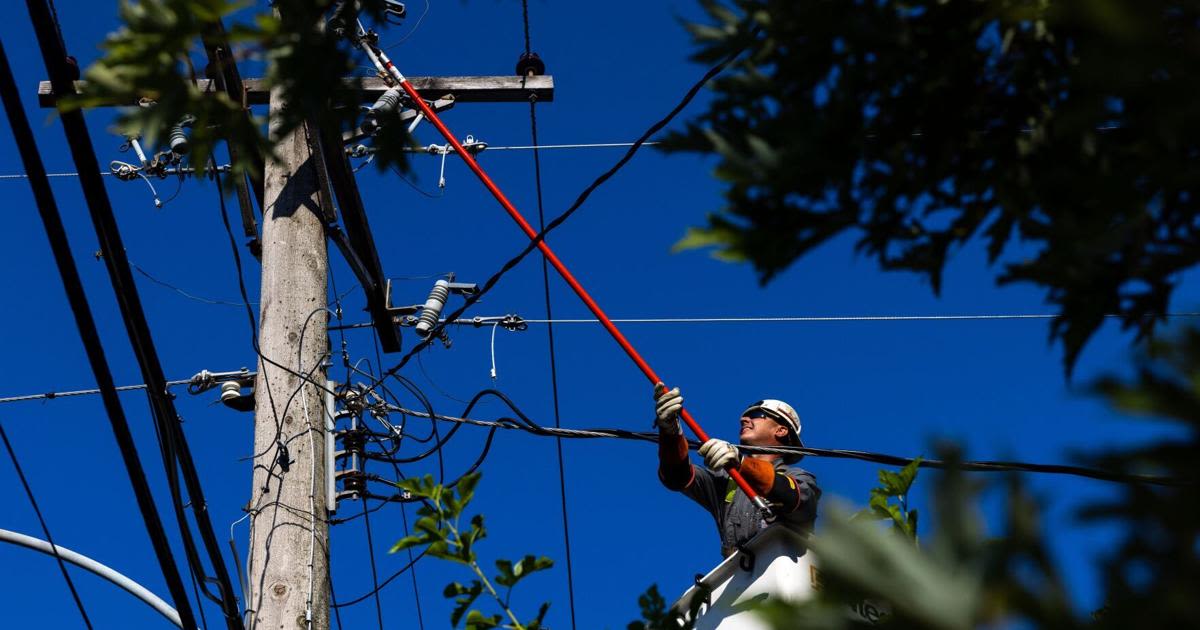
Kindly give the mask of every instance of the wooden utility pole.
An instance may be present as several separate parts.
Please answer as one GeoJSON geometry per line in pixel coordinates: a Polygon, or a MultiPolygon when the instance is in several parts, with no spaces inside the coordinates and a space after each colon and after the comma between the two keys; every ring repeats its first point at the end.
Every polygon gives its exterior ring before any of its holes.
{"type": "MultiPolygon", "coordinates": [[[[276,148],[280,161],[265,163],[261,241],[260,356],[255,393],[255,423],[250,546],[245,607],[247,630],[329,630],[329,598],[326,469],[325,360],[328,352],[326,306],[328,224],[336,214],[321,203],[329,203],[330,191],[322,189],[322,168],[331,174],[344,224],[351,235],[354,263],[363,268],[360,283],[381,293],[385,276],[372,256],[373,246],[352,174],[342,165],[324,163],[312,149],[322,134],[303,125],[282,138],[276,148]]],[[[424,93],[461,102],[551,102],[555,94],[552,76],[409,77],[410,82],[424,93]]],[[[269,103],[272,125],[285,104],[277,91],[266,92],[263,79],[244,79],[243,102],[250,105],[269,103]]],[[[358,92],[358,99],[370,103],[389,87],[381,78],[365,78],[358,92]]],[[[54,108],[57,97],[48,81],[40,83],[38,95],[41,106],[54,108]]],[[[199,80],[198,88],[207,93],[221,87],[210,80],[199,80]]],[[[342,147],[336,136],[326,146],[342,147]]],[[[75,82],[76,90],[86,90],[86,82],[75,82]]],[[[391,325],[390,317],[375,325],[391,325]]]]}
{"type": "MultiPolygon", "coordinates": [[[[254,462],[247,602],[248,630],[329,628],[328,536],[325,483],[325,417],[323,387],[325,383],[327,262],[325,234],[321,218],[318,158],[312,154],[308,127],[300,126],[283,137],[277,147],[278,163],[267,161],[264,182],[265,201],[262,224],[262,269],[260,313],[260,357],[255,396],[254,462]]],[[[270,103],[270,121],[274,127],[285,104],[273,90],[270,103]]]]}

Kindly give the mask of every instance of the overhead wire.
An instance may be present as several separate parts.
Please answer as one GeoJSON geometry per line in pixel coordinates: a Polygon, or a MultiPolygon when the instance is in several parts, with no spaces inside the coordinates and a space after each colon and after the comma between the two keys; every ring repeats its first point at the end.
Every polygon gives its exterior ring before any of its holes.
{"type": "MultiPolygon", "coordinates": [[[[31,175],[24,173],[19,173],[15,174],[0,174],[0,180],[28,179],[31,175]]],[[[67,177],[79,177],[79,172],[60,172],[58,173],[45,173],[45,176],[50,178],[67,177]]],[[[102,176],[110,176],[114,173],[103,171],[97,173],[102,176]]]]}
{"type": "Polygon", "coordinates": [[[52,535],[29,483],[20,464],[14,449],[3,426],[0,424],[0,435],[21,484],[38,520],[43,533],[53,552],[55,558],[84,624],[90,630],[94,628],[85,607],[55,543],[52,535]]]}
{"type": "MultiPolygon", "coordinates": [[[[0,404],[38,400],[51,400],[70,397],[99,394],[103,393],[103,389],[96,388],[92,389],[54,392],[22,395],[0,398],[0,404]]],[[[144,384],[135,384],[133,385],[117,386],[112,389],[117,392],[143,390],[148,386],[144,384]]],[[[194,379],[184,379],[180,380],[168,381],[165,384],[168,388],[192,383],[194,379]]]]}
{"type": "MultiPolygon", "coordinates": [[[[0,90],[8,116],[37,205],[90,366],[102,391],[103,402],[155,554],[181,621],[187,628],[196,626],[195,617],[136,449],[128,423],[118,397],[96,325],[66,236],[66,232],[30,127],[25,115],[6,54],[0,43],[0,90]]],[[[65,47],[53,28],[52,12],[46,2],[39,0],[26,0],[44,61],[57,94],[73,94],[73,84],[70,70],[67,66],[65,47]]],[[[60,113],[77,168],[82,172],[99,173],[99,167],[92,152],[85,122],[80,111],[60,113]]],[[[104,188],[97,175],[92,184],[104,188]]]]}
{"type": "MultiPolygon", "coordinates": [[[[504,146],[488,146],[484,151],[527,150],[537,151],[544,150],[574,149],[593,148],[620,148],[633,146],[636,143],[630,142],[608,143],[586,143],[539,145],[535,139],[533,145],[504,146]]],[[[656,141],[641,142],[641,146],[656,146],[663,143],[656,141]]]]}
{"type": "Polygon", "coordinates": [[[206,304],[232,306],[240,308],[243,304],[236,302],[207,298],[195,295],[184,290],[177,286],[160,279],[156,277],[131,260],[130,265],[141,275],[157,285],[164,287],[173,291],[188,299],[206,304]]]}
{"type": "Polygon", "coordinates": [[[380,592],[398,577],[408,571],[428,552],[428,548],[422,550],[419,554],[394,573],[380,582],[378,586],[372,589],[371,591],[349,601],[333,604],[331,605],[335,609],[345,608],[355,605],[372,597],[380,592]]]}
{"type": "MultiPolygon", "coordinates": [[[[1042,320],[1053,319],[1061,315],[1054,314],[932,314],[930,315],[850,315],[814,316],[683,317],[641,318],[614,318],[609,321],[616,323],[655,324],[724,323],[855,322],[949,321],[1026,320],[1042,320]]],[[[580,318],[578,319],[521,319],[526,324],[592,324],[599,323],[599,319],[580,318]]],[[[1165,318],[1181,318],[1200,317],[1200,312],[1173,312],[1160,314],[1165,318]]],[[[1103,317],[1112,319],[1123,318],[1122,314],[1104,314],[1103,317]]]]}
{"type": "MultiPolygon", "coordinates": [[[[153,420],[161,438],[160,448],[172,504],[190,570],[197,573],[204,594],[220,606],[230,630],[242,630],[241,618],[229,575],[208,514],[203,490],[177,413],[165,387],[166,381],[133,277],[118,225],[102,179],[95,174],[100,169],[82,112],[60,112],[75,167],[81,175],[79,179],[130,344],[147,387],[146,392],[152,404],[153,420]],[[192,513],[215,577],[209,578],[200,559],[186,518],[180,476],[187,494],[192,513]],[[209,580],[217,585],[219,593],[214,595],[207,589],[209,580]]],[[[53,20],[44,1],[28,0],[28,5],[54,92],[65,97],[76,93],[64,41],[49,34],[48,22],[53,20]]],[[[174,586],[173,596],[187,605],[187,594],[180,579],[174,586]]],[[[189,605],[188,616],[179,611],[186,624],[196,625],[189,605]]]]}
{"type": "MultiPolygon", "coordinates": [[[[950,314],[898,315],[894,314],[872,315],[789,316],[695,317],[672,317],[610,318],[610,322],[625,324],[711,324],[782,323],[861,322],[925,322],[970,321],[1037,320],[1050,320],[1060,316],[1052,313],[1033,314],[950,314]]],[[[599,324],[600,320],[593,318],[541,318],[527,319],[514,315],[499,317],[483,317],[467,320],[442,318],[439,324],[478,328],[511,318],[514,323],[527,324],[599,324]]],[[[1164,318],[1187,318],[1200,317],[1200,312],[1170,312],[1155,316],[1164,318]]],[[[369,328],[375,324],[368,322],[360,322],[339,327],[345,329],[369,328]]],[[[1125,317],[1120,314],[1103,314],[1103,318],[1118,319],[1125,317]]]]}
{"type": "Polygon", "coordinates": [[[427,338],[413,347],[392,367],[385,371],[377,382],[398,371],[411,360],[412,356],[429,345],[444,330],[446,323],[455,321],[493,288],[498,281],[540,245],[547,235],[571,217],[587,200],[593,192],[619,172],[633,157],[644,143],[673,120],[695,97],[707,82],[725,69],[743,50],[738,49],[707,70],[702,77],[692,85],[679,102],[662,118],[649,127],[614,165],[599,176],[581,192],[571,206],[551,222],[530,241],[519,254],[507,261],[477,292],[466,299],[464,304],[446,317],[446,321],[434,327],[427,338]]]}
{"type": "MultiPolygon", "coordinates": [[[[423,613],[416,569],[414,565],[410,570],[411,583],[418,620],[418,626],[420,630],[424,630],[423,613]]],[[[401,513],[403,533],[406,538],[410,535],[407,513],[407,502],[401,501],[399,507],[401,513]]],[[[377,365],[382,366],[379,336],[377,332],[373,337],[377,365]]],[[[403,479],[403,475],[398,465],[393,462],[392,467],[398,483],[403,479]]],[[[410,546],[406,551],[410,563],[414,562],[413,550],[410,546]]],[[[382,447],[381,440],[376,437],[372,438],[382,447]]],[[[431,430],[431,439],[434,434],[431,430]]]]}
{"type": "Polygon", "coordinates": [[[384,50],[389,50],[403,43],[411,37],[419,28],[430,9],[430,0],[425,0],[424,5],[424,9],[411,30],[399,40],[384,47],[384,50]]]}
{"type": "Polygon", "coordinates": [[[367,500],[364,494],[361,498],[363,507],[362,515],[364,522],[365,534],[367,541],[368,552],[373,588],[375,608],[379,630],[383,630],[384,626],[381,600],[379,592],[379,585],[374,546],[369,514],[367,511],[367,500]]]}
{"type": "Polygon", "coordinates": [[[391,170],[395,173],[395,175],[415,191],[424,196],[431,199],[437,199],[443,197],[445,192],[445,188],[439,188],[438,194],[427,192],[407,177],[397,168],[394,166],[390,166],[391,170]]]}
{"type": "MultiPolygon", "coordinates": [[[[1019,472],[1041,474],[1061,474],[1111,482],[1168,486],[1190,486],[1200,484],[1200,479],[1190,479],[1126,473],[1082,466],[1034,463],[1017,461],[975,461],[953,462],[920,458],[920,468],[953,469],[974,472],[1019,472]]],[[[547,427],[539,425],[520,412],[503,394],[496,392],[517,414],[519,421],[511,418],[485,420],[461,416],[449,416],[439,415],[437,419],[459,426],[466,424],[493,429],[520,430],[536,435],[583,439],[621,439],[658,443],[658,432],[642,432],[611,428],[576,429],[547,427]]],[[[905,466],[919,459],[869,451],[810,447],[737,445],[737,449],[743,453],[795,455],[859,460],[894,466],[905,466]]],[[[403,408],[396,410],[420,417],[424,412],[403,408]]],[[[689,449],[696,450],[700,445],[696,440],[688,440],[689,449]]]]}
{"type": "MultiPolygon", "coordinates": [[[[376,605],[377,620],[382,628],[382,614],[379,594],[390,582],[404,573],[411,572],[413,593],[418,616],[419,627],[423,629],[424,625],[415,565],[425,554],[426,550],[415,556],[411,548],[407,549],[408,563],[381,583],[378,578],[377,567],[374,556],[373,541],[369,523],[369,514],[381,509],[393,501],[383,501],[368,509],[365,495],[363,501],[363,511],[359,514],[343,519],[331,519],[331,524],[348,522],[357,518],[363,518],[367,537],[372,571],[372,590],[366,594],[348,602],[338,603],[335,598],[331,598],[333,611],[340,616],[340,608],[351,606],[367,599],[374,598],[376,605]]],[[[405,501],[399,501],[405,537],[409,535],[405,501]]],[[[370,431],[364,432],[385,451],[389,450],[382,442],[382,438],[370,431]]],[[[397,484],[404,478],[398,465],[392,462],[397,484]]],[[[377,362],[380,358],[378,334],[373,337],[377,362]]],[[[395,397],[386,386],[381,386],[385,394],[395,397]]],[[[367,371],[366,376],[373,379],[375,374],[367,371]]],[[[351,369],[362,373],[355,364],[351,369]]],[[[389,431],[389,437],[395,439],[395,435],[389,431]]],[[[421,403],[421,395],[417,399],[421,403]]],[[[435,420],[430,423],[436,425],[435,420]]]]}
{"type": "MultiPolygon", "coordinates": [[[[561,437],[555,440],[560,494],[560,502],[565,554],[569,608],[572,630],[577,627],[573,572],[573,563],[568,512],[564,457],[561,437]]],[[[531,141],[534,148],[532,152],[538,216],[538,228],[541,233],[546,230],[540,159],[538,128],[536,112],[537,100],[536,95],[531,95],[529,105],[531,141]]],[[[552,323],[547,325],[548,349],[554,424],[555,428],[561,427],[554,331],[552,323]]],[[[546,319],[553,320],[553,315],[550,285],[549,264],[546,257],[542,256],[541,261],[546,319]]],[[[522,0],[522,14],[526,56],[531,55],[531,44],[528,0],[522,0]]],[[[497,323],[492,326],[492,377],[495,378],[495,355],[494,346],[497,323]]],[[[489,446],[495,432],[491,431],[488,437],[489,446]]]]}

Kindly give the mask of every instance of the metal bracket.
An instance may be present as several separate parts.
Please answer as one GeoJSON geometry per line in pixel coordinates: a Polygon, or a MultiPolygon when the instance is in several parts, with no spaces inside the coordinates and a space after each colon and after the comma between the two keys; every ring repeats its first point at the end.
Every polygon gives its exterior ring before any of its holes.
{"type": "MultiPolygon", "coordinates": [[[[448,94],[440,98],[432,101],[426,101],[429,106],[436,112],[440,112],[451,109],[455,105],[456,100],[453,94],[448,94]]],[[[343,132],[342,137],[344,143],[350,143],[370,137],[379,131],[372,133],[364,132],[359,126],[351,131],[343,132]]],[[[422,117],[419,111],[414,109],[405,109],[399,113],[398,117],[401,124],[409,125],[414,121],[422,117]]]]}

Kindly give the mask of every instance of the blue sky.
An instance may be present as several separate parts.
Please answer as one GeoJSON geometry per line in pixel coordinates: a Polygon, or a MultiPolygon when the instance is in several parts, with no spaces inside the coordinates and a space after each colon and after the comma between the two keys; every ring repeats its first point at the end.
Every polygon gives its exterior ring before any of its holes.
{"type": "MultiPolygon", "coordinates": [[[[690,409],[711,435],[733,439],[738,411],[764,396],[789,400],[801,414],[807,445],[919,455],[939,437],[962,441],[969,457],[1061,461],[1071,452],[1140,441],[1162,432],[1162,426],[1118,417],[1087,393],[1085,384],[1099,373],[1128,373],[1128,336],[1108,325],[1084,352],[1072,384],[1063,379],[1060,349],[1048,345],[1046,321],[1004,321],[626,325],[626,334],[661,375],[682,388],[690,409]]],[[[856,258],[849,237],[831,243],[762,288],[748,267],[717,262],[703,252],[669,253],[673,242],[722,203],[711,160],[645,150],[550,239],[550,243],[612,317],[1047,313],[1040,291],[1024,285],[995,289],[981,246],[971,245],[949,266],[940,300],[916,276],[880,273],[872,262],[856,258]]],[[[577,611],[582,627],[621,628],[636,615],[636,596],[653,582],[671,599],[720,560],[715,529],[704,511],[658,486],[651,445],[611,441],[564,442],[577,611]]],[[[557,82],[555,100],[537,109],[542,143],[629,142],[670,109],[704,69],[687,61],[691,46],[680,21],[701,14],[693,1],[581,3],[530,1],[531,40],[557,82]]],[[[58,543],[117,568],[162,596],[167,595],[98,396],[0,406],[0,421],[13,439],[58,543]]],[[[449,159],[444,196],[429,200],[390,175],[366,169],[358,176],[385,271],[395,277],[394,302],[421,302],[433,281],[398,279],[454,271],[462,282],[482,282],[526,243],[523,236],[464,167],[449,159]]],[[[0,335],[8,357],[0,396],[94,387],[26,181],[0,179],[10,224],[0,234],[5,304],[0,335]]],[[[485,559],[545,553],[559,564],[522,585],[514,606],[532,617],[539,601],[553,601],[548,622],[559,629],[569,624],[557,467],[553,440],[503,432],[492,448],[473,509],[486,514],[491,534],[480,549],[485,559]]],[[[144,184],[106,179],[131,260],[156,277],[207,299],[237,301],[237,284],[211,184],[187,181],[176,199],[157,211],[144,184]]],[[[519,1],[434,2],[415,34],[389,52],[407,75],[509,75],[523,47],[519,1]]],[[[598,325],[556,327],[563,426],[649,429],[652,413],[650,386],[598,325]]],[[[238,308],[193,301],[138,276],[139,288],[168,379],[186,378],[203,369],[232,370],[255,364],[245,317],[238,308]]],[[[250,496],[251,418],[180,390],[176,401],[204,483],[214,524],[223,540],[250,496]]],[[[1097,606],[1099,584],[1090,567],[1116,540],[1113,528],[1079,526],[1071,515],[1082,503],[1118,491],[1109,484],[1065,477],[1030,477],[1030,484],[1046,501],[1045,529],[1081,606],[1097,606]]],[[[79,620],[52,559],[22,549],[0,546],[0,626],[74,627],[79,620]]],[[[76,179],[56,178],[53,185],[117,381],[136,384],[140,375],[124,333],[76,179]]],[[[489,329],[454,329],[452,349],[434,348],[405,370],[443,413],[457,414],[473,393],[490,385],[489,329]]],[[[535,420],[552,424],[545,328],[533,324],[527,332],[498,331],[495,342],[498,386],[535,420]]],[[[0,29],[50,172],[73,171],[60,125],[35,103],[36,84],[45,74],[22,2],[0,8],[0,29]]],[[[542,165],[546,213],[554,217],[620,155],[620,148],[543,152],[542,165]]],[[[529,144],[529,113],[523,104],[461,104],[443,116],[450,128],[499,146],[529,144]]],[[[333,577],[338,600],[349,600],[371,589],[368,552],[361,520],[332,528],[333,577]]],[[[97,627],[163,627],[156,614],[97,577],[73,571],[97,627]]],[[[530,256],[470,314],[544,317],[540,263],[530,256]]],[[[87,64],[116,22],[116,4],[61,0],[58,9],[69,50],[87,64]]],[[[802,465],[816,474],[828,501],[864,502],[877,468],[869,463],[809,458],[802,465]]],[[[528,217],[537,216],[530,153],[485,151],[480,162],[528,217]]],[[[447,581],[468,579],[459,566],[422,560],[416,571],[426,627],[444,627],[450,607],[440,594],[447,581]]],[[[121,395],[162,512],[168,497],[144,395],[121,395]]],[[[10,463],[0,461],[0,527],[41,536],[10,463]]],[[[400,513],[390,506],[371,519],[379,573],[388,576],[407,560],[384,552],[401,534],[400,513]]],[[[417,627],[413,585],[406,575],[383,591],[386,627],[417,627]]],[[[112,111],[95,111],[87,116],[100,163],[130,157],[117,151],[123,139],[106,132],[112,111]]],[[[467,428],[445,450],[447,473],[464,469],[478,455],[485,433],[467,428]]],[[[562,319],[589,316],[564,283],[552,277],[553,312],[562,319]]],[[[0,175],[23,171],[6,124],[0,130],[0,175]]],[[[419,187],[436,191],[438,159],[419,155],[413,161],[419,187]]],[[[369,330],[346,334],[352,358],[376,360],[369,330]]],[[[347,628],[374,625],[375,609],[369,601],[341,612],[347,628]]],[[[1188,277],[1171,305],[1180,311],[1197,304],[1196,282],[1188,277]]],[[[409,2],[412,18],[382,34],[384,44],[408,33],[424,4],[409,2]]],[[[331,254],[337,287],[347,290],[354,278],[335,252],[331,254]]],[[[361,294],[346,300],[347,321],[366,321],[361,294]]],[[[913,500],[925,512],[929,476],[921,476],[913,500]]],[[[427,124],[417,131],[421,144],[442,143],[427,124]]],[[[259,285],[253,259],[246,270],[253,300],[259,285]]],[[[406,468],[408,475],[435,471],[433,460],[406,468]]],[[[494,418],[506,410],[485,404],[473,415],[494,418]]],[[[245,524],[233,529],[240,553],[246,550],[245,524]]],[[[704,94],[683,116],[701,111],[704,94]]]]}

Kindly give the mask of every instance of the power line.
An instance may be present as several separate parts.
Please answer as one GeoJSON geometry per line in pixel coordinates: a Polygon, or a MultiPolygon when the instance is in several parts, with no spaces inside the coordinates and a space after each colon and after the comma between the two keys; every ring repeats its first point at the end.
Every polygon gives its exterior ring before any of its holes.
{"type": "MultiPolygon", "coordinates": [[[[1060,317],[1056,314],[979,314],[945,315],[934,314],[932,315],[859,315],[837,316],[771,316],[749,317],[676,317],[654,318],[614,318],[609,321],[616,323],[669,324],[710,323],[756,323],[821,322],[889,322],[916,321],[976,321],[999,320],[1045,320],[1060,317]]],[[[522,322],[532,324],[592,324],[599,323],[598,319],[522,319],[522,322]]],[[[1176,312],[1162,314],[1166,318],[1181,318],[1200,317],[1200,312],[1176,312]]],[[[1118,314],[1104,314],[1104,318],[1123,318],[1118,314]]]]}
{"type": "MultiPolygon", "coordinates": [[[[810,323],[833,322],[915,322],[950,321],[1048,320],[1056,318],[1058,314],[962,314],[890,315],[879,315],[788,316],[704,317],[618,318],[609,319],[613,323],[636,324],[700,324],[723,323],[737,324],[752,323],[810,323]]],[[[443,325],[469,326],[478,328],[497,323],[504,324],[506,320],[514,325],[527,324],[598,324],[600,320],[592,318],[561,318],[527,319],[514,315],[492,317],[479,317],[466,320],[445,318],[438,321],[443,325]]],[[[1165,318],[1185,318],[1200,317],[1200,312],[1173,312],[1161,314],[1165,318]]],[[[334,327],[330,329],[351,329],[372,327],[373,323],[365,322],[334,327]]],[[[1123,318],[1118,314],[1104,314],[1105,318],[1123,318]]]]}
{"type": "MultiPolygon", "coordinates": [[[[576,610],[574,589],[572,553],[568,513],[564,458],[561,438],[556,438],[556,451],[560,493],[561,520],[562,520],[570,614],[572,630],[576,628],[576,610]]],[[[531,95],[529,106],[531,137],[533,152],[534,176],[539,224],[538,229],[543,232],[546,228],[541,176],[539,142],[536,112],[537,98],[531,95]]],[[[559,393],[558,389],[557,370],[553,324],[547,324],[548,350],[552,395],[554,427],[561,428],[559,393]]],[[[542,255],[541,260],[546,317],[549,322],[553,320],[552,303],[550,289],[549,265],[546,257],[542,255]]],[[[522,0],[522,15],[524,28],[526,56],[531,56],[528,0],[522,0]]],[[[492,338],[494,347],[495,325],[493,325],[492,338]]]]}
{"type": "MultiPolygon", "coordinates": [[[[660,141],[630,142],[579,143],[540,145],[536,141],[531,145],[517,145],[495,146],[482,143],[475,145],[478,150],[483,152],[500,151],[528,151],[551,150],[608,148],[626,148],[636,146],[657,146],[664,143],[660,141]]],[[[402,147],[401,152],[422,155],[429,155],[440,158],[445,153],[456,153],[452,147],[434,144],[421,147],[402,147]]],[[[363,151],[367,154],[374,154],[377,148],[360,145],[355,151],[363,151]]],[[[357,168],[361,168],[367,163],[365,162],[357,168]]],[[[426,195],[430,196],[441,196],[439,195],[426,195]]]]}
{"type": "Polygon", "coordinates": [[[519,254],[509,260],[485,282],[478,292],[467,298],[464,304],[446,318],[446,322],[436,326],[424,340],[417,344],[405,354],[397,364],[385,371],[369,389],[373,389],[389,376],[394,374],[410,361],[412,357],[437,339],[447,323],[453,322],[491,290],[500,279],[518,264],[544,241],[547,235],[571,217],[587,200],[594,191],[618,173],[651,137],[667,125],[688,105],[705,85],[728,66],[743,50],[733,52],[713,66],[690,88],[676,105],[662,118],[650,126],[629,148],[615,164],[599,176],[581,192],[569,208],[552,221],[525,246],[519,254]]]}
{"type": "MultiPolygon", "coordinates": [[[[20,102],[19,93],[6,55],[0,44],[0,89],[8,116],[37,205],[90,366],[102,391],[105,408],[152,545],[182,624],[188,627],[196,627],[195,618],[165,531],[137,452],[130,428],[117,394],[95,321],[91,311],[56,202],[31,129],[20,102]]],[[[54,28],[50,9],[45,1],[27,0],[27,5],[52,85],[58,94],[73,94],[75,89],[66,62],[66,51],[54,28]]],[[[69,111],[60,114],[75,161],[87,162],[85,149],[91,146],[81,112],[69,111]]],[[[93,155],[84,172],[99,173],[99,168],[93,155]]]]}
{"type": "MultiPolygon", "coordinates": [[[[209,517],[203,491],[179,417],[165,387],[165,378],[129,264],[117,221],[102,179],[95,174],[101,170],[81,111],[60,113],[91,218],[128,337],[147,388],[156,427],[161,438],[160,449],[178,527],[190,570],[199,573],[201,587],[206,596],[220,606],[230,630],[242,630],[242,622],[230,577],[209,517]],[[188,501],[219,590],[217,596],[209,592],[206,575],[185,516],[184,498],[178,482],[181,474],[188,501]]],[[[64,44],[51,36],[47,5],[39,0],[28,0],[34,24],[53,88],[57,94],[68,97],[76,93],[64,44]]],[[[181,580],[171,586],[177,607],[188,606],[189,611],[179,610],[185,625],[195,625],[181,580]]]]}
{"type": "MultiPolygon", "coordinates": [[[[1195,486],[1200,480],[1120,473],[1102,469],[1068,465],[1031,463],[1015,461],[980,461],[950,462],[922,458],[919,465],[924,468],[953,469],[976,472],[1020,472],[1044,474],[1063,474],[1119,483],[1173,486],[1195,486]]],[[[465,424],[496,429],[520,430],[536,435],[583,439],[610,438],[654,442],[658,441],[658,432],[638,432],[612,428],[576,429],[543,427],[522,416],[520,422],[506,418],[498,420],[483,420],[465,417],[439,415],[435,418],[460,426],[465,424]]],[[[740,452],[809,456],[859,460],[895,466],[907,465],[917,459],[869,451],[783,446],[776,447],[737,445],[740,452]]],[[[424,412],[398,407],[394,411],[420,417],[428,417],[424,412]]],[[[689,448],[695,450],[701,445],[693,440],[688,440],[689,448]]]]}
{"type": "MultiPolygon", "coordinates": [[[[100,389],[89,389],[85,390],[79,390],[22,395],[4,398],[0,398],[0,404],[38,400],[50,400],[78,396],[101,394],[106,390],[100,389]]],[[[144,390],[148,386],[144,384],[137,384],[133,385],[119,386],[112,388],[117,392],[137,390],[144,390]]],[[[165,383],[168,388],[191,383],[194,379],[186,379],[182,380],[169,381],[165,383]]]]}
{"type": "MultiPolygon", "coordinates": [[[[417,572],[415,565],[410,572],[411,584],[415,606],[418,618],[418,626],[419,630],[425,630],[417,572]]],[[[403,533],[406,538],[410,535],[406,502],[402,501],[399,504],[402,520],[403,533]]],[[[376,329],[372,337],[376,360],[377,370],[382,364],[379,333],[376,329]]],[[[397,463],[391,463],[398,484],[403,479],[403,475],[397,463]]],[[[410,563],[415,563],[413,551],[410,546],[406,551],[410,563]]],[[[432,410],[431,402],[422,393],[423,403],[427,405],[428,409],[432,410]]],[[[373,575],[374,589],[378,592],[379,586],[376,579],[373,575]]],[[[382,447],[382,441],[374,436],[373,439],[382,447]]],[[[385,387],[384,389],[385,395],[391,395],[385,387]]],[[[437,434],[431,433],[431,439],[437,434]]],[[[420,358],[418,354],[418,364],[420,364],[420,358]]],[[[368,511],[364,511],[364,519],[368,511]]]]}
{"type": "MultiPolygon", "coordinates": [[[[0,180],[30,179],[30,175],[23,173],[21,174],[0,174],[0,180]]],[[[79,172],[62,172],[60,173],[45,173],[46,177],[54,178],[67,177],[79,177],[79,172]]],[[[106,172],[102,171],[98,174],[104,176],[109,176],[114,175],[110,172],[106,172]]]]}
{"type": "MultiPolygon", "coordinates": [[[[608,143],[586,143],[568,144],[538,145],[536,138],[533,145],[503,146],[488,146],[484,151],[527,150],[537,151],[542,150],[573,149],[598,148],[612,148],[631,147],[636,143],[630,142],[608,143]]],[[[641,143],[641,146],[656,146],[662,144],[660,141],[648,141],[641,143]]]]}
{"type": "Polygon", "coordinates": [[[19,479],[39,521],[42,530],[57,562],[85,625],[89,630],[93,628],[92,624],[84,606],[55,543],[30,486],[4,428],[0,424],[0,436],[8,453],[19,479]]]}
{"type": "Polygon", "coordinates": [[[376,613],[379,630],[383,630],[384,626],[381,599],[379,593],[379,586],[373,539],[369,514],[367,510],[367,500],[365,495],[361,496],[363,508],[362,516],[364,521],[365,533],[368,545],[368,551],[372,580],[376,613]]]}
{"type": "Polygon", "coordinates": [[[152,282],[163,287],[171,290],[188,299],[208,304],[231,306],[241,308],[242,304],[239,302],[235,302],[202,297],[192,294],[177,286],[155,277],[133,261],[130,261],[131,266],[140,274],[152,282]]]}

